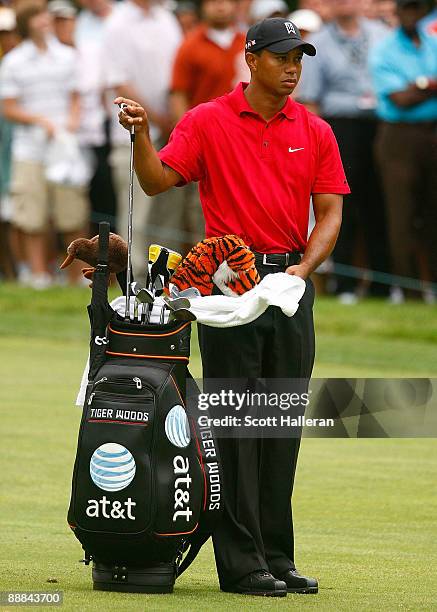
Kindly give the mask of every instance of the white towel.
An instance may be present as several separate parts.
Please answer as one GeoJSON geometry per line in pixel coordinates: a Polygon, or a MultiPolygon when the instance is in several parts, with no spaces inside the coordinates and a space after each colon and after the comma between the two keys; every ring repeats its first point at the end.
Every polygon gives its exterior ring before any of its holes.
{"type": "MultiPolygon", "coordinates": [[[[306,285],[304,280],[297,276],[293,276],[285,273],[275,273],[266,276],[252,289],[237,297],[230,297],[222,295],[197,297],[190,300],[191,306],[190,310],[195,314],[198,322],[213,327],[233,327],[250,323],[259,317],[270,306],[278,306],[286,316],[290,317],[294,315],[298,308],[300,300],[304,293],[306,285]]],[[[87,363],[82,378],[81,385],[75,405],[83,406],[88,378],[89,361],[87,363]]],[[[158,297],[155,301],[149,323],[156,324],[160,322],[160,315],[164,301],[158,297]]],[[[119,315],[124,316],[125,308],[125,298],[121,296],[112,301],[110,305],[119,315]]],[[[130,308],[132,317],[134,313],[134,298],[131,298],[130,308]]],[[[164,322],[168,320],[168,310],[165,315],[164,322]]]]}
{"type": "Polygon", "coordinates": [[[284,314],[290,317],[294,315],[298,308],[300,300],[305,290],[305,281],[299,277],[283,273],[275,273],[266,276],[252,289],[237,297],[219,296],[206,296],[191,299],[191,311],[196,315],[198,322],[214,327],[232,327],[250,323],[260,316],[270,305],[280,307],[284,314]]]}

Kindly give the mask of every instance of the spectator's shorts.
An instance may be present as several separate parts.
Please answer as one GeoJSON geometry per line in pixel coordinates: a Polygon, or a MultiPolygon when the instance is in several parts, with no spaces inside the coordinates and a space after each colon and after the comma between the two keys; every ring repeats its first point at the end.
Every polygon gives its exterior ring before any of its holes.
{"type": "Polygon", "coordinates": [[[51,184],[46,181],[43,164],[30,161],[13,161],[11,187],[12,209],[12,222],[20,229],[27,233],[37,233],[45,230],[51,220],[55,229],[60,232],[65,233],[81,230],[85,227],[89,219],[89,205],[85,188],[51,184]]]}

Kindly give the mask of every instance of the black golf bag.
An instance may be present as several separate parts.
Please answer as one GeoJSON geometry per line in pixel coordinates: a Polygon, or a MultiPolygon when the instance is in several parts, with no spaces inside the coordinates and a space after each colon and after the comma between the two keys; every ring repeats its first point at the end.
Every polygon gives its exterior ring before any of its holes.
{"type": "Polygon", "coordinates": [[[93,276],[92,300],[88,308],[91,325],[89,378],[79,434],[68,517],[68,523],[84,549],[86,565],[92,561],[94,589],[153,592],[172,592],[176,576],[186,569],[209,536],[221,512],[221,475],[217,450],[211,430],[199,432],[196,421],[187,410],[186,383],[190,350],[190,323],[176,321],[163,325],[146,325],[124,320],[110,308],[107,298],[108,268],[107,264],[109,225],[100,223],[99,244],[99,263],[93,276]]]}

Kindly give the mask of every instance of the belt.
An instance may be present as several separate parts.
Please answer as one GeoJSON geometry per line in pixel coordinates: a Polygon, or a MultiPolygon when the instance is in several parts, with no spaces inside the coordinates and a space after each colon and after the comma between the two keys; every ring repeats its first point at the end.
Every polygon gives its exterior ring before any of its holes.
{"type": "Polygon", "coordinates": [[[284,253],[278,254],[264,254],[256,252],[254,253],[257,266],[258,265],[286,267],[300,263],[301,258],[301,254],[297,252],[284,253]]]}

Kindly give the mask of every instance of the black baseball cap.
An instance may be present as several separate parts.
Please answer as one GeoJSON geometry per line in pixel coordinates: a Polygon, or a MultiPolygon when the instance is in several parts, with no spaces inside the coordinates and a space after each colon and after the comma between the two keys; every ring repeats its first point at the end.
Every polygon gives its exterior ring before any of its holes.
{"type": "Polygon", "coordinates": [[[281,18],[268,18],[250,27],[247,33],[245,47],[246,51],[252,52],[267,49],[274,53],[287,53],[293,49],[300,47],[305,54],[312,56],[316,55],[316,49],[312,44],[305,42],[302,38],[297,26],[287,19],[281,18]]]}

